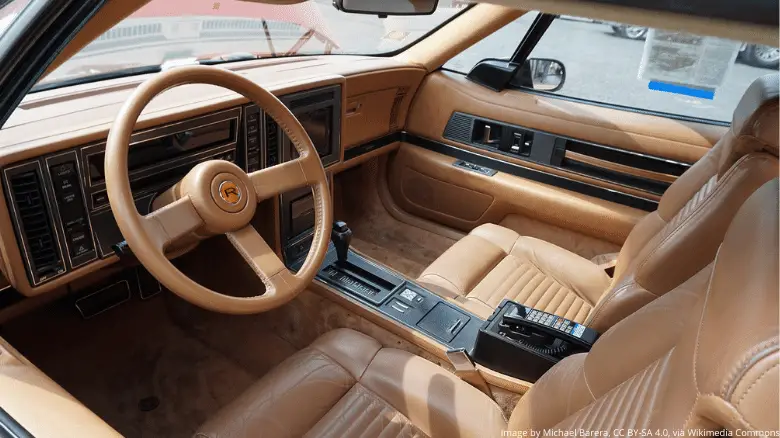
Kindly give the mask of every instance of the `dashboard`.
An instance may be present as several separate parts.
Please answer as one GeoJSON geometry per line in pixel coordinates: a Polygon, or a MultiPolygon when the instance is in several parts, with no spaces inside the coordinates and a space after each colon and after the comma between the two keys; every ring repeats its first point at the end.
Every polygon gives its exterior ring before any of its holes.
{"type": "MultiPolygon", "coordinates": [[[[85,264],[114,254],[113,246],[124,240],[109,205],[104,175],[105,141],[36,158],[3,169],[6,202],[11,208],[14,229],[21,246],[28,278],[33,286],[49,281],[85,264]]],[[[273,118],[265,114],[256,105],[246,105],[134,133],[132,137],[128,160],[131,188],[139,214],[149,214],[155,197],[180,180],[199,162],[217,159],[233,162],[246,171],[253,172],[294,158],[292,145],[273,118]]],[[[329,165],[338,161],[341,153],[339,130],[341,123],[341,84],[282,96],[282,100],[299,119],[311,138],[324,164],[329,165]]]]}
{"type": "MultiPolygon", "coordinates": [[[[0,207],[0,229],[2,237],[3,272],[11,284],[24,295],[34,295],[54,289],[118,261],[112,247],[123,240],[108,202],[105,184],[104,155],[108,124],[102,121],[82,126],[46,125],[44,133],[30,132],[34,125],[41,129],[45,120],[24,120],[31,114],[22,112],[0,132],[0,165],[2,169],[3,197],[0,207]],[[7,144],[8,132],[26,131],[31,135],[7,144]]],[[[276,122],[255,105],[227,90],[205,86],[202,95],[180,94],[173,109],[169,106],[162,111],[152,102],[149,112],[143,114],[132,137],[128,159],[131,187],[139,214],[149,214],[156,196],[177,182],[201,161],[217,159],[231,161],[249,173],[296,158],[297,153],[276,122]]],[[[399,86],[390,81],[375,81],[387,71],[369,68],[355,76],[327,74],[295,80],[289,77],[282,84],[268,85],[261,80],[263,73],[301,63],[289,61],[256,68],[261,84],[275,93],[300,121],[315,146],[327,171],[333,173],[344,164],[344,149],[360,145],[361,140],[388,134],[399,111],[392,100],[371,98],[391,95],[396,97],[396,90],[418,86],[425,71],[405,68],[399,86]],[[384,106],[387,120],[365,122],[364,112],[374,118],[377,111],[371,104],[384,106]],[[365,130],[375,124],[373,132],[365,130]]],[[[293,250],[310,235],[313,218],[310,190],[304,189],[279,196],[280,229],[276,230],[286,258],[297,256],[293,250]]],[[[71,103],[64,116],[80,115],[78,105],[92,99],[91,106],[83,110],[100,117],[105,113],[91,95],[83,96],[81,90],[71,90],[66,96],[53,99],[54,106],[21,104],[21,109],[47,110],[71,103]]],[[[129,95],[132,87],[120,85],[118,93],[110,89],[108,95],[129,95]]],[[[163,93],[162,97],[178,92],[178,88],[163,93]]]]}

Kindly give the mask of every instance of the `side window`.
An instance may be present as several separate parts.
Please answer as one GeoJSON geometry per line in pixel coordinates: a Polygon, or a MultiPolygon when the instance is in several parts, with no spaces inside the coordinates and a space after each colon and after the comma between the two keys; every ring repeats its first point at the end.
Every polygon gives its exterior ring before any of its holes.
{"type": "MultiPolygon", "coordinates": [[[[549,59],[557,61],[565,67],[565,83],[550,94],[625,108],[729,123],[735,107],[747,87],[757,78],[777,70],[780,53],[777,48],[652,29],[618,23],[609,23],[564,16],[554,20],[532,52],[528,59],[549,59]],[[721,63],[707,61],[720,57],[721,63]],[[694,86],[689,83],[704,84],[694,86]]],[[[503,56],[483,52],[483,58],[503,56]]],[[[444,65],[448,68],[463,72],[457,65],[444,65]]],[[[513,38],[517,43],[523,38],[521,34],[513,38]]],[[[531,71],[537,73],[533,65],[531,71]]]]}

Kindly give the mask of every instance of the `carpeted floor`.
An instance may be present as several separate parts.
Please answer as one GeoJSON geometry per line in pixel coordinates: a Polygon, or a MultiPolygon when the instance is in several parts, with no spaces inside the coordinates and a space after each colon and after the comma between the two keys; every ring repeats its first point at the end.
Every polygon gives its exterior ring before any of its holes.
{"type": "Polygon", "coordinates": [[[411,278],[417,278],[425,268],[447,249],[455,243],[453,239],[433,233],[399,221],[392,217],[383,206],[377,190],[377,164],[375,160],[340,174],[335,179],[336,219],[345,220],[353,231],[352,246],[361,253],[411,278]]]}
{"type": "MultiPolygon", "coordinates": [[[[261,346],[264,354],[252,355],[254,361],[241,362],[223,353],[218,345],[209,345],[173,323],[166,309],[166,297],[161,295],[147,301],[133,300],[89,320],[82,320],[66,301],[53,304],[4,326],[0,334],[37,366],[126,437],[190,437],[201,423],[237,396],[262,375],[296,350],[289,343],[264,330],[252,333],[238,332],[250,339],[245,348],[261,346]],[[147,404],[147,409],[155,404],[151,397],[159,399],[159,406],[145,413],[140,405],[147,404]]],[[[225,351],[236,345],[226,345],[225,351]]]]}

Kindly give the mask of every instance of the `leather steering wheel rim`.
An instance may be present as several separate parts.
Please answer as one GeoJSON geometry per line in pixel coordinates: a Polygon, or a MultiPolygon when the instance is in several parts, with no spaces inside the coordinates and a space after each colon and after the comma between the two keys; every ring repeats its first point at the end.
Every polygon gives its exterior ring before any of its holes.
{"type": "Polygon", "coordinates": [[[218,312],[234,314],[258,313],[278,307],[298,295],[314,278],[326,254],[332,217],[332,209],[326,175],[318,154],[306,132],[294,115],[273,94],[246,78],[229,70],[205,66],[185,66],[159,73],[139,86],[123,105],[109,132],[105,153],[105,176],[107,192],[112,211],[120,230],[135,255],[148,271],[171,291],[195,305],[218,312]],[[257,105],[276,121],[299,153],[299,158],[247,175],[241,168],[226,161],[214,160],[198,164],[169,193],[173,194],[173,202],[145,216],[139,215],[132,195],[128,166],[128,153],[132,134],[140,114],[154,97],[170,88],[187,84],[209,84],[229,89],[242,95],[257,105]],[[266,286],[265,294],[249,297],[235,297],[216,292],[197,283],[178,270],[165,255],[165,247],[187,236],[204,234],[224,234],[266,286]],[[294,274],[288,270],[275,252],[250,224],[258,202],[293,189],[308,186],[313,192],[315,224],[311,248],[301,268],[294,274]]]}

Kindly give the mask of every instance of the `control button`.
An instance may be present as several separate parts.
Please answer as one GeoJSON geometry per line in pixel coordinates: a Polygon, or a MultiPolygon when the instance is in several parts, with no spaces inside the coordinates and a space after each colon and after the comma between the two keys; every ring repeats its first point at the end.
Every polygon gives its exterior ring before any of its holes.
{"type": "Polygon", "coordinates": [[[97,208],[102,206],[108,204],[109,200],[108,202],[107,192],[98,192],[92,194],[92,204],[93,208],[97,208]]]}
{"type": "Polygon", "coordinates": [[[247,147],[250,148],[256,147],[259,144],[258,137],[253,135],[254,136],[249,136],[247,139],[247,147]]]}
{"type": "Polygon", "coordinates": [[[259,156],[250,156],[248,160],[248,165],[250,166],[254,166],[259,164],[259,156]]]}
{"type": "Polygon", "coordinates": [[[258,131],[258,128],[256,120],[255,119],[255,123],[248,123],[247,129],[247,133],[251,135],[254,134],[258,131]]]}
{"type": "Polygon", "coordinates": [[[91,251],[93,249],[92,244],[87,231],[83,226],[76,226],[67,230],[67,234],[69,242],[69,248],[71,257],[76,257],[91,251]]]}
{"type": "Polygon", "coordinates": [[[398,312],[402,314],[406,313],[406,311],[410,309],[410,307],[397,300],[395,300],[391,303],[390,307],[398,312]]]}
{"type": "Polygon", "coordinates": [[[247,114],[247,121],[251,123],[252,122],[258,122],[259,118],[259,113],[254,113],[250,114],[247,114]]]}
{"type": "Polygon", "coordinates": [[[409,289],[406,289],[399,294],[399,295],[406,300],[411,303],[415,302],[419,295],[415,292],[409,289]]]}

